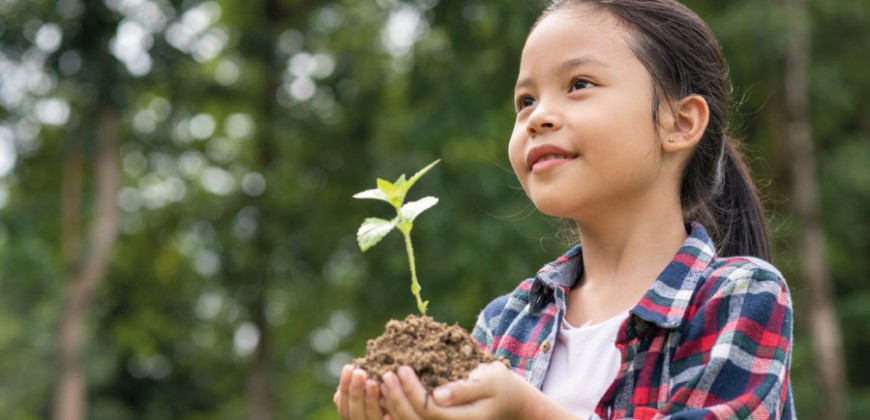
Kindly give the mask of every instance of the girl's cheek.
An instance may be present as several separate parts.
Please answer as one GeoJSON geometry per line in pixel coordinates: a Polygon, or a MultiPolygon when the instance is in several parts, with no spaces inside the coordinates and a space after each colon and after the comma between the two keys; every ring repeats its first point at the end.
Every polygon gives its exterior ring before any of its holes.
{"type": "Polygon", "coordinates": [[[509,158],[513,167],[515,171],[520,169],[518,166],[519,162],[524,159],[524,148],[522,138],[523,133],[524,129],[516,128],[512,134],[510,141],[508,146],[509,158]]]}
{"type": "Polygon", "coordinates": [[[521,150],[511,148],[509,155],[509,159],[512,167],[516,176],[523,182],[523,177],[527,171],[523,162],[524,158],[521,156],[522,154],[521,150]]]}

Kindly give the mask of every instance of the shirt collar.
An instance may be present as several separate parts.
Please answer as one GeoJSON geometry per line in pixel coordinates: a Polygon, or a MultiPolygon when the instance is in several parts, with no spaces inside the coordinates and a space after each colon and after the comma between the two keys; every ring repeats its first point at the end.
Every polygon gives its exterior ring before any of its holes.
{"type": "Polygon", "coordinates": [[[563,290],[563,294],[567,294],[578,280],[582,271],[582,254],[580,245],[576,245],[570,249],[563,255],[556,260],[546,265],[538,271],[532,284],[530,291],[530,297],[531,312],[534,313],[544,308],[554,294],[554,290],[559,288],[563,290]]]}
{"type": "MultiPolygon", "coordinates": [[[[689,235],[676,255],[655,281],[652,286],[630,312],[663,328],[674,328],[682,323],[696,286],[709,265],[716,257],[715,247],[703,226],[698,223],[691,223],[687,228],[689,235]]],[[[553,289],[562,288],[566,294],[576,283],[582,273],[582,251],[580,245],[576,245],[567,251],[563,256],[548,264],[538,271],[530,291],[530,300],[533,312],[542,308],[553,294],[553,289]]]]}

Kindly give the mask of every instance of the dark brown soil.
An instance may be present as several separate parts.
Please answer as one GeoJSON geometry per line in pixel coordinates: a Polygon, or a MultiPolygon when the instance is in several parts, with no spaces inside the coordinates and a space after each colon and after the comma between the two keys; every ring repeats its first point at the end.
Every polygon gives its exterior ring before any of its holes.
{"type": "Polygon", "coordinates": [[[479,348],[471,339],[467,331],[457,325],[449,326],[426,316],[409,315],[404,321],[390,320],[386,325],[385,332],[380,336],[367,342],[367,352],[366,357],[354,360],[354,365],[363,369],[377,380],[381,380],[382,375],[390,371],[396,371],[401,365],[407,365],[414,369],[424,386],[431,392],[435,387],[453,381],[467,378],[469,373],[480,364],[505,360],[483,352],[479,348]]]}

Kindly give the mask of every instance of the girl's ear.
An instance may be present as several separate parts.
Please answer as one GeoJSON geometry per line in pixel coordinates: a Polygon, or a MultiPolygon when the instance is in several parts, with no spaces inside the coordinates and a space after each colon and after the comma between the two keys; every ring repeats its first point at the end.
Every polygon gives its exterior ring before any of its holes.
{"type": "Polygon", "coordinates": [[[667,153],[673,153],[692,149],[702,138],[708,124],[709,118],[709,108],[707,102],[702,96],[693,94],[681,99],[674,107],[672,112],[670,124],[666,127],[665,136],[662,143],[663,150],[667,153]]]}

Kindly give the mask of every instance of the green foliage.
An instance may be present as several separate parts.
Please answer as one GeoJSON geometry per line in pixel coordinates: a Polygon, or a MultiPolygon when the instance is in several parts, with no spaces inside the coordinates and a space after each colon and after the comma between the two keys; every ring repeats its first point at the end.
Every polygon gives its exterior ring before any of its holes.
{"type": "Polygon", "coordinates": [[[421,287],[417,278],[415,258],[410,235],[413,227],[413,221],[422,213],[439,202],[436,197],[428,196],[416,201],[405,203],[406,194],[416,182],[441,160],[439,159],[429,164],[407,180],[403,173],[395,182],[391,182],[377,178],[377,189],[371,189],[355,194],[353,198],[362,199],[373,199],[389,202],[395,209],[398,215],[390,221],[377,218],[367,218],[360,227],[357,234],[357,239],[360,249],[364,252],[376,244],[394,228],[398,228],[403,235],[405,241],[412,281],[411,291],[417,301],[418,309],[425,317],[429,301],[423,301],[420,295],[421,287]]]}
{"type": "MultiPolygon", "coordinates": [[[[0,1],[0,169],[13,164],[0,178],[0,414],[11,419],[49,418],[55,376],[54,351],[67,269],[61,249],[63,227],[73,226],[61,216],[61,166],[71,145],[83,145],[82,227],[92,219],[95,106],[106,102],[119,111],[122,142],[121,230],[107,278],[98,292],[86,325],[85,359],[91,419],[235,419],[247,417],[249,371],[260,356],[270,361],[269,391],[274,419],[335,418],[331,400],[340,366],[365,351],[365,341],[383,331],[383,320],[412,311],[407,295],[407,260],[399,241],[382,241],[382,252],[361,255],[353,231],[366,216],[347,199],[377,175],[425,165],[435,155],[446,163],[426,178],[428,193],[444,199],[414,230],[415,240],[425,242],[415,257],[426,264],[427,298],[442,303],[428,308],[432,315],[470,328],[480,308],[565,250],[553,221],[535,213],[511,172],[505,151],[515,116],[511,104],[519,58],[527,30],[544,3],[536,0],[489,2],[474,0],[275,0],[50,2],[0,1]],[[387,28],[417,28],[390,38],[387,28]]],[[[870,271],[870,186],[867,161],[870,151],[870,72],[866,71],[870,8],[867,0],[811,1],[813,47],[810,77],[810,99],[831,268],[844,331],[853,418],[860,418],[870,405],[870,367],[863,355],[870,344],[868,298],[870,271]]],[[[820,418],[807,314],[812,302],[795,263],[795,222],[788,195],[790,176],[783,144],[782,53],[789,17],[778,15],[767,1],[687,1],[720,36],[736,90],[735,134],[744,139],[768,204],[776,240],[776,264],[790,281],[796,313],[793,376],[800,418],[820,418]]],[[[413,220],[428,201],[407,208],[405,217],[413,220]]]]}

